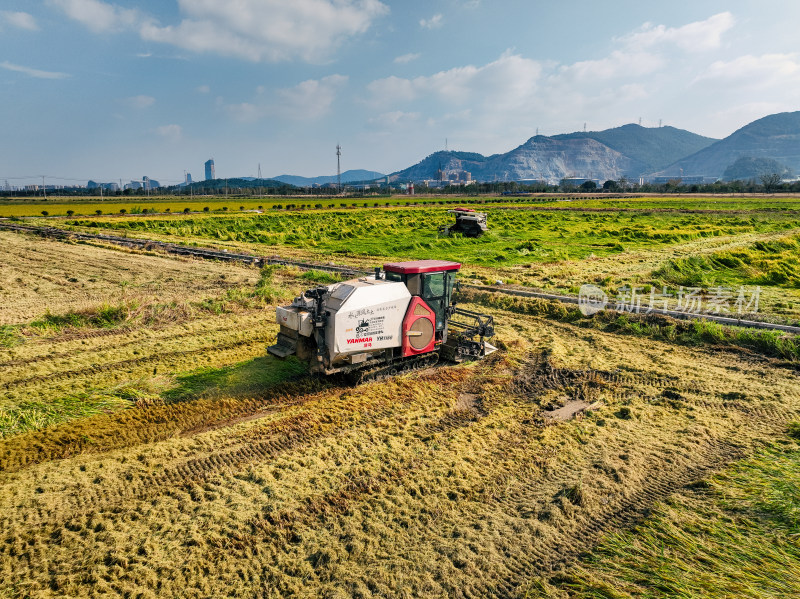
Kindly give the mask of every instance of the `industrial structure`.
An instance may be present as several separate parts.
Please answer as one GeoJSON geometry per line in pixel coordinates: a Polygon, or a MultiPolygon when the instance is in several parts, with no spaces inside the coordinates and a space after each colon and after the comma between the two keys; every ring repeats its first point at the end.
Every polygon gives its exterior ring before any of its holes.
{"type": "Polygon", "coordinates": [[[341,147],[338,143],[336,147],[337,163],[337,192],[341,193],[342,188],[341,185],[341,167],[340,163],[341,151],[341,147]]]}

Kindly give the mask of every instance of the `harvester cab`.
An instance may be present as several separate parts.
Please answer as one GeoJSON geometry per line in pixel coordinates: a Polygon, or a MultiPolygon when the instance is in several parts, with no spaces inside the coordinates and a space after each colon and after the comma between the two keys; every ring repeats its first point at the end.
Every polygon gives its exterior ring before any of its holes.
{"type": "Polygon", "coordinates": [[[491,316],[457,308],[452,299],[456,274],[460,267],[460,263],[438,260],[419,260],[408,262],[389,263],[371,275],[309,290],[294,300],[291,305],[276,308],[276,319],[280,327],[277,343],[267,348],[270,354],[283,358],[291,355],[308,362],[311,371],[327,374],[368,371],[375,375],[390,374],[433,365],[441,358],[456,362],[484,357],[496,349],[484,339],[494,335],[493,320],[491,316]]]}
{"type": "Polygon", "coordinates": [[[455,233],[459,233],[466,237],[479,237],[488,230],[486,213],[481,213],[469,208],[456,208],[447,212],[455,215],[455,223],[440,227],[439,232],[445,236],[449,236],[455,233]]]}

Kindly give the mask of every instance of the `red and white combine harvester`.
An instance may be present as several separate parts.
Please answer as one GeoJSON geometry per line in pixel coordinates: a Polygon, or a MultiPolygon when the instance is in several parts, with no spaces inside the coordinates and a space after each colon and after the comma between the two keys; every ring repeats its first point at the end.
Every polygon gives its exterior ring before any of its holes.
{"type": "Polygon", "coordinates": [[[269,353],[282,358],[292,355],[309,363],[311,372],[327,374],[352,373],[355,380],[362,381],[431,366],[441,358],[456,362],[484,357],[497,349],[484,340],[494,334],[493,317],[458,308],[452,300],[456,272],[460,269],[460,263],[438,260],[419,260],[385,264],[382,271],[376,267],[375,274],[309,290],[294,300],[291,305],[277,308],[276,317],[280,327],[276,344],[268,348],[269,353]]]}

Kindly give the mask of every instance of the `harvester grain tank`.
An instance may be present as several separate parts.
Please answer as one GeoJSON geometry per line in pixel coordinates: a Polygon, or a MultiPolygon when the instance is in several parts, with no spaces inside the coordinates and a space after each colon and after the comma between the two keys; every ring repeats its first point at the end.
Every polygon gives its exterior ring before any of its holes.
{"type": "Polygon", "coordinates": [[[371,275],[308,290],[289,305],[276,308],[276,319],[280,327],[277,343],[267,348],[270,354],[283,358],[292,355],[308,363],[312,372],[327,374],[342,373],[357,373],[362,380],[433,365],[441,358],[456,362],[484,357],[496,349],[484,339],[494,334],[492,317],[456,307],[452,299],[456,273],[460,268],[460,263],[438,260],[419,260],[409,262],[389,263],[371,275]]]}
{"type": "Polygon", "coordinates": [[[440,233],[446,236],[456,233],[460,233],[465,237],[479,237],[488,230],[487,223],[487,215],[468,208],[456,208],[447,212],[455,215],[455,223],[440,228],[440,233]]]}

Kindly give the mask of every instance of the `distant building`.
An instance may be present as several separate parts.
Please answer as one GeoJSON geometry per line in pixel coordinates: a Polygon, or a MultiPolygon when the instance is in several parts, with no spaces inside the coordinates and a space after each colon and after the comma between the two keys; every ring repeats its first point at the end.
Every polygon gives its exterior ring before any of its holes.
{"type": "Polygon", "coordinates": [[[209,160],[205,162],[205,180],[215,180],[215,164],[213,159],[209,159],[209,160]]]}
{"type": "MultiPolygon", "coordinates": [[[[186,176],[186,184],[191,185],[193,182],[191,173],[187,173],[186,176]]],[[[213,164],[212,166],[212,171],[213,169],[213,164]]]]}
{"type": "Polygon", "coordinates": [[[575,177],[570,177],[566,178],[562,178],[560,182],[562,185],[578,187],[587,182],[592,182],[596,184],[594,185],[600,186],[601,184],[600,180],[595,178],[575,177]]]}
{"type": "Polygon", "coordinates": [[[88,180],[86,188],[90,190],[94,190],[101,189],[116,192],[120,189],[118,184],[114,182],[108,183],[102,183],[91,180],[88,180]]]}
{"type": "Polygon", "coordinates": [[[161,186],[159,181],[150,178],[146,176],[143,176],[142,181],[142,186],[148,191],[155,189],[161,186]]]}
{"type": "Polygon", "coordinates": [[[436,180],[442,183],[442,186],[450,184],[462,184],[472,182],[472,174],[466,170],[454,169],[444,170],[440,167],[437,171],[436,176],[436,180]]]}
{"type": "Polygon", "coordinates": [[[700,184],[707,184],[716,182],[718,178],[717,177],[698,175],[688,175],[686,176],[655,176],[651,178],[649,182],[656,184],[665,184],[674,181],[679,181],[681,185],[700,184]]]}

